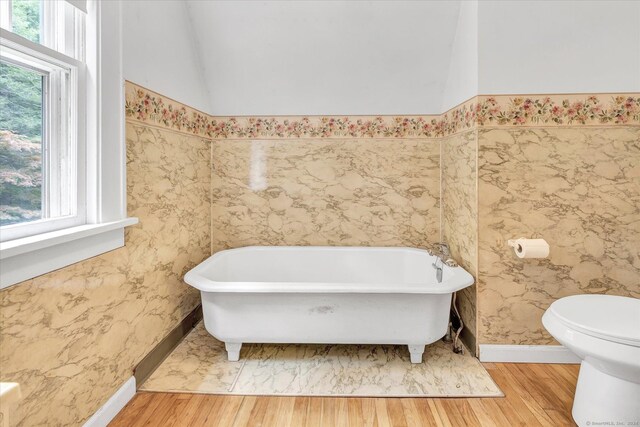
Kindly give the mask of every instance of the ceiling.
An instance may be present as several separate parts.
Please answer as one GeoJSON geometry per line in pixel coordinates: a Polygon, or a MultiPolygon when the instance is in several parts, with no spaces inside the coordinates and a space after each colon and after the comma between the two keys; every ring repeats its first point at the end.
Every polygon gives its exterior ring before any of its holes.
{"type": "Polygon", "coordinates": [[[461,1],[422,2],[418,1],[299,1],[204,1],[188,0],[187,8],[202,67],[214,115],[330,115],[440,114],[444,88],[448,75],[461,1]]]}

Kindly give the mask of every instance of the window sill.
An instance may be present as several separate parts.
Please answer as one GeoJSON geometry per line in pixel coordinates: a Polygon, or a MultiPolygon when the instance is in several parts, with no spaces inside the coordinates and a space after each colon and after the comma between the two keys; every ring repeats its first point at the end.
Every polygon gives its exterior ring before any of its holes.
{"type": "Polygon", "coordinates": [[[138,218],[127,218],[122,220],[99,224],[90,224],[56,231],[0,243],[0,289],[2,289],[32,278],[81,261],[124,246],[124,228],[138,223],[138,218]]]}

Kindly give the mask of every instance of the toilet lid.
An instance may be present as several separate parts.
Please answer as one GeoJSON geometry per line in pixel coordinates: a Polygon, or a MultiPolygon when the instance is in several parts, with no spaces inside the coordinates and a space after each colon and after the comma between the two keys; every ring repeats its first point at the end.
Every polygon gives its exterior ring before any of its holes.
{"type": "Polygon", "coordinates": [[[640,299],[608,295],[576,295],[557,300],[550,306],[549,311],[568,327],[591,336],[619,343],[640,347],[640,299]]]}

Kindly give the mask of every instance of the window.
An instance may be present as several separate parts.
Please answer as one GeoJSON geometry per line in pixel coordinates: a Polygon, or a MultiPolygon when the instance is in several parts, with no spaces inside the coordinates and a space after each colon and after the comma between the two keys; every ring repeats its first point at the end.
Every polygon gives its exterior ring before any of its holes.
{"type": "Polygon", "coordinates": [[[124,118],[124,82],[122,72],[122,1],[79,0],[0,0],[0,289],[124,246],[124,227],[137,223],[137,218],[126,218],[124,118]]]}
{"type": "Polygon", "coordinates": [[[86,94],[84,51],[84,12],[64,1],[24,0],[0,0],[3,32],[0,48],[0,240],[5,241],[86,223],[85,210],[85,119],[84,98],[86,94]]]}

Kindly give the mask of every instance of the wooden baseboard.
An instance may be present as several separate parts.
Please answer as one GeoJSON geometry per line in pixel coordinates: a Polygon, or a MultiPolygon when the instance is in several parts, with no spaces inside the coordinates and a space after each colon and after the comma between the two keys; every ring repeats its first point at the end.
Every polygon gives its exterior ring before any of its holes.
{"type": "Polygon", "coordinates": [[[203,318],[202,310],[202,306],[198,305],[195,309],[184,318],[179,324],[138,363],[134,369],[134,375],[138,389],[143,383],[182,340],[196,325],[203,318]]]}

